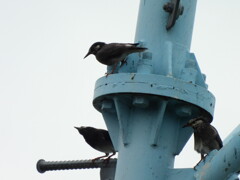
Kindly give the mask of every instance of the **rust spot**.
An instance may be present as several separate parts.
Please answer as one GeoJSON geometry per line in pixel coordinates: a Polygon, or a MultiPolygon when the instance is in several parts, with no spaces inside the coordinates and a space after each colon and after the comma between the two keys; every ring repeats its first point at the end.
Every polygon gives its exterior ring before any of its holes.
{"type": "Polygon", "coordinates": [[[224,159],[223,159],[225,163],[226,161],[226,155],[224,155],[224,159]]]}
{"type": "Polygon", "coordinates": [[[131,78],[131,80],[134,80],[136,74],[133,74],[131,78]]]}

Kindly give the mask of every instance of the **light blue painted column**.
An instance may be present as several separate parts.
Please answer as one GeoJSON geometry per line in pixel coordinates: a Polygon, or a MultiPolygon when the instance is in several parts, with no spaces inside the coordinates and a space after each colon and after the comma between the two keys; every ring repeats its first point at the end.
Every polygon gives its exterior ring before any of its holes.
{"type": "Polygon", "coordinates": [[[183,14],[179,16],[173,27],[167,31],[166,26],[169,17],[169,13],[163,10],[163,6],[169,1],[166,0],[141,0],[139,10],[135,41],[148,48],[148,51],[140,54],[133,54],[128,57],[127,64],[120,68],[119,71],[112,75],[98,79],[95,86],[93,105],[103,116],[113,142],[115,148],[118,152],[118,157],[115,180],[152,180],[183,179],[194,179],[194,169],[173,169],[175,156],[179,154],[192,133],[191,129],[183,129],[182,127],[189,119],[203,114],[212,118],[215,102],[214,96],[208,91],[205,82],[205,76],[201,73],[194,54],[189,52],[190,49],[196,5],[196,0],[182,0],[180,6],[184,7],[183,14]]]}

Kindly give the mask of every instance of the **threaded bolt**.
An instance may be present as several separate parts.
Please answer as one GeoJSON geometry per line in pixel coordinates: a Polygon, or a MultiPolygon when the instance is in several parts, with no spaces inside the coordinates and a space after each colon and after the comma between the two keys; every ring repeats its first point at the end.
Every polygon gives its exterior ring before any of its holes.
{"type": "Polygon", "coordinates": [[[98,168],[115,166],[117,161],[117,159],[110,159],[109,162],[107,162],[102,159],[103,160],[99,160],[93,163],[92,160],[82,160],[64,161],[46,161],[42,159],[40,159],[37,163],[36,167],[39,173],[43,173],[47,171],[62,170],[68,170],[79,169],[83,169],[98,168]]]}

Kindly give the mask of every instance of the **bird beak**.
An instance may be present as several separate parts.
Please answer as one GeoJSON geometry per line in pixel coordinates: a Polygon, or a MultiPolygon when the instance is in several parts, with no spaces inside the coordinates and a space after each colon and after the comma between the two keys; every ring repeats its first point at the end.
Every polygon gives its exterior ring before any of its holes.
{"type": "Polygon", "coordinates": [[[186,124],[183,126],[181,127],[184,128],[191,126],[188,122],[187,124],[186,124]]]}
{"type": "Polygon", "coordinates": [[[93,54],[89,51],[83,59],[84,59],[91,54],[93,54]]]}
{"type": "Polygon", "coordinates": [[[78,131],[79,127],[78,127],[73,127],[76,128],[78,131]]]}

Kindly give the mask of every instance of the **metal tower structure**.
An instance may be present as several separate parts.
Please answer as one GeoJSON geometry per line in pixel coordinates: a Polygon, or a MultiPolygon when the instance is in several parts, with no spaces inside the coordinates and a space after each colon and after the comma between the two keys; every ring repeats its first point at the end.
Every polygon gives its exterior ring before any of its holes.
{"type": "MultiPolygon", "coordinates": [[[[176,155],[179,155],[192,133],[191,129],[183,129],[182,127],[190,119],[201,115],[208,116],[211,122],[213,118],[215,99],[212,93],[208,91],[208,87],[205,82],[206,76],[202,74],[194,54],[190,52],[190,48],[195,14],[197,0],[141,0],[139,10],[135,41],[148,48],[147,52],[128,56],[127,63],[123,67],[119,68],[117,73],[98,79],[95,85],[93,104],[96,109],[102,114],[109,132],[115,148],[118,152],[118,158],[115,171],[115,180],[173,180],[177,179],[192,180],[223,180],[227,179],[231,180],[238,179],[236,173],[240,171],[240,126],[233,132],[224,143],[224,147],[219,151],[215,151],[211,152],[205,162],[200,164],[195,171],[193,168],[178,169],[174,169],[174,160],[176,155]]],[[[37,169],[41,172],[48,170],[53,170],[53,163],[47,163],[40,159],[37,169]]],[[[114,172],[111,178],[107,179],[113,179],[114,172]]],[[[108,67],[109,72],[112,67],[108,67]]],[[[81,161],[80,168],[83,165],[81,161]]]]}
{"type": "MultiPolygon", "coordinates": [[[[119,72],[108,77],[103,77],[97,80],[95,87],[93,104],[96,109],[101,112],[111,136],[114,146],[118,152],[118,158],[116,170],[115,180],[155,180],[178,179],[194,179],[194,169],[174,169],[174,162],[175,156],[179,154],[192,134],[191,130],[182,129],[182,125],[186,123],[189,119],[203,115],[209,117],[209,121],[212,121],[215,103],[215,98],[208,90],[205,81],[206,76],[202,74],[199,67],[194,54],[190,52],[191,41],[197,0],[141,0],[139,10],[135,41],[140,43],[143,47],[147,47],[148,51],[141,54],[135,54],[128,56],[127,65],[119,69],[119,72]]],[[[240,150],[236,153],[240,156],[240,150]]]]}

